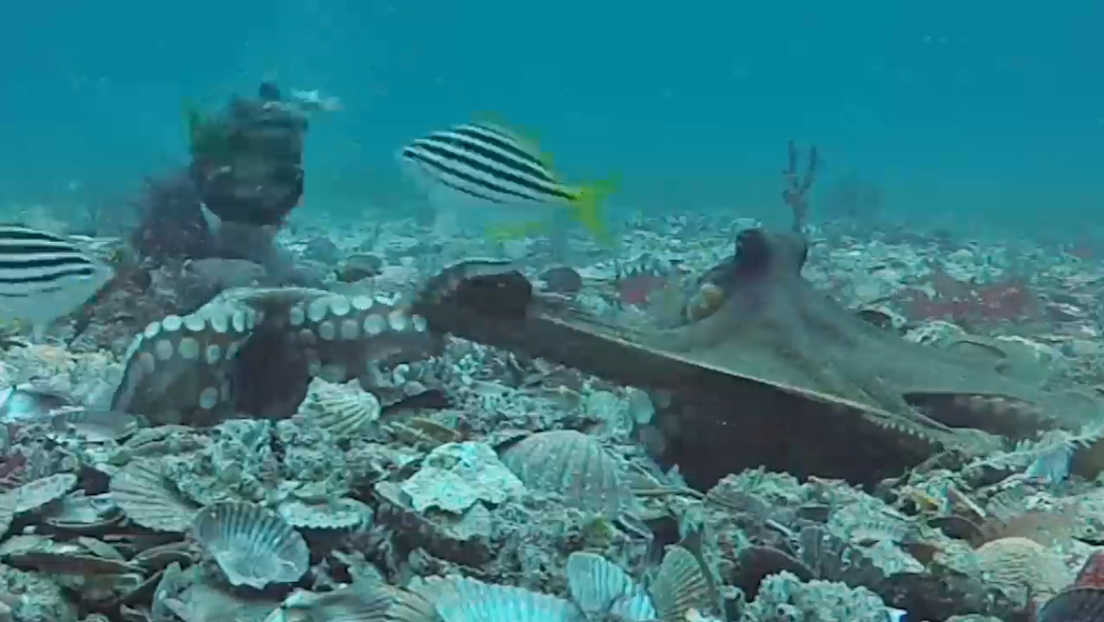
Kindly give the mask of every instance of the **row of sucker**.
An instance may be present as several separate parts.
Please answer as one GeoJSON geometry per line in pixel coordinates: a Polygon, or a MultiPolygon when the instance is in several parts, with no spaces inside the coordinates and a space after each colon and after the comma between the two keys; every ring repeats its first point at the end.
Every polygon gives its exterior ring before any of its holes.
{"type": "Polygon", "coordinates": [[[170,315],[161,320],[152,322],[134,339],[127,353],[125,373],[113,399],[113,409],[123,412],[160,416],[158,423],[181,423],[191,413],[215,410],[221,404],[229,404],[232,398],[229,373],[241,347],[264,316],[248,308],[229,304],[219,299],[215,299],[194,313],[184,317],[170,315]]]}
{"type": "Polygon", "coordinates": [[[159,424],[180,423],[198,425],[215,423],[235,410],[235,385],[263,388],[280,368],[292,369],[305,360],[305,375],[337,382],[368,377],[381,363],[390,365],[429,358],[438,352],[439,339],[428,331],[425,320],[400,307],[366,296],[344,296],[313,289],[243,289],[226,291],[189,316],[170,316],[150,324],[133,342],[127,354],[124,378],[116,391],[112,406],[115,411],[146,415],[159,424]],[[287,347],[264,349],[283,358],[238,356],[253,340],[274,338],[287,347]],[[297,361],[287,360],[292,353],[297,361]]]}
{"type": "Polygon", "coordinates": [[[426,321],[406,309],[366,295],[350,296],[328,294],[299,302],[288,310],[286,318],[287,334],[307,359],[309,374],[334,383],[364,377],[366,382],[380,363],[397,364],[432,356],[437,348],[434,338],[429,335],[426,321]]]}

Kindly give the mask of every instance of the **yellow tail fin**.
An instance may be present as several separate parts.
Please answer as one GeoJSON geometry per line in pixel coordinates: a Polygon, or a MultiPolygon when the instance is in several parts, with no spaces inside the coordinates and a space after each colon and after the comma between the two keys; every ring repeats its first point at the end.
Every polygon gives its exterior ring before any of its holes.
{"type": "Polygon", "coordinates": [[[603,204],[608,197],[617,191],[618,183],[615,179],[598,182],[582,187],[572,204],[575,210],[576,219],[602,243],[611,243],[613,238],[606,226],[603,204]]]}

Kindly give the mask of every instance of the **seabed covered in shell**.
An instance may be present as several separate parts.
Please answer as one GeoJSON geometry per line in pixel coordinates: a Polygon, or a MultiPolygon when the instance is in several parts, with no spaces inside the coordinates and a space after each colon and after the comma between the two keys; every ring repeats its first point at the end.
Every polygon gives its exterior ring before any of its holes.
{"type": "Polygon", "coordinates": [[[633,620],[888,620],[900,609],[921,620],[1092,620],[1102,574],[1096,558],[1104,506],[1099,393],[1104,357],[1092,307],[1104,292],[1104,265],[1065,254],[899,231],[865,231],[835,223],[811,230],[807,261],[749,223],[702,215],[641,220],[624,228],[617,251],[572,238],[570,269],[545,237],[515,240],[495,249],[479,235],[442,241],[412,220],[358,227],[300,226],[283,241],[303,267],[318,271],[322,287],[269,287],[247,261],[206,259],[152,275],[148,289],[120,287],[94,304],[78,338],[31,344],[16,334],[6,344],[0,375],[8,390],[0,417],[0,620],[333,621],[557,622],[612,617],[633,620]],[[740,263],[757,243],[774,250],[777,270],[755,271],[740,263]],[[443,243],[456,258],[495,253],[507,260],[434,264],[443,243]],[[707,278],[728,264],[730,280],[707,278]]]}

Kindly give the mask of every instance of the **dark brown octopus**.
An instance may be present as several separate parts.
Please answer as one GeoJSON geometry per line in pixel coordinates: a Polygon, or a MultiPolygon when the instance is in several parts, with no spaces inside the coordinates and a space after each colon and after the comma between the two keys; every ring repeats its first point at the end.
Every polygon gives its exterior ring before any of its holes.
{"type": "Polygon", "coordinates": [[[1024,438],[1062,423],[1081,423],[1096,406],[1090,399],[1053,393],[1030,381],[996,343],[972,340],[953,351],[915,344],[863,320],[811,286],[800,274],[808,247],[797,226],[794,233],[774,234],[755,229],[740,234],[735,255],[703,276],[698,285],[704,296],[687,304],[682,325],[671,328],[614,325],[580,311],[561,297],[540,294],[524,275],[506,263],[475,261],[455,265],[430,282],[414,310],[427,319],[432,329],[564,364],[618,383],[671,392],[683,406],[657,415],[668,442],[665,459],[677,464],[692,486],[705,489],[727,473],[760,466],[804,476],[836,477],[869,487],[946,451],[961,458],[985,454],[1009,439],[1024,438]]]}

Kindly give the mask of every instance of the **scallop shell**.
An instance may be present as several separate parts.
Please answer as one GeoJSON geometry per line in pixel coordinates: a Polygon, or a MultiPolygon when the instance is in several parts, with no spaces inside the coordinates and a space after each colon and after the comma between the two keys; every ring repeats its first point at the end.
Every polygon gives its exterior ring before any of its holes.
{"type": "Polygon", "coordinates": [[[157,460],[139,459],[128,464],[111,478],[109,487],[112,498],[132,522],[146,528],[163,532],[188,532],[199,508],[182,495],[169,480],[162,475],[161,464],[157,460]]]}
{"type": "Polygon", "coordinates": [[[47,574],[94,576],[135,574],[136,569],[124,561],[102,558],[72,550],[64,550],[57,552],[35,550],[6,553],[4,557],[6,564],[24,569],[30,569],[47,574]]]}
{"type": "Polygon", "coordinates": [[[714,608],[717,602],[717,598],[701,566],[691,552],[679,545],[673,545],[668,548],[662,562],[659,571],[650,585],[650,591],[656,610],[658,619],[673,621],[690,619],[686,616],[693,610],[703,611],[714,608]]]}
{"type": "Polygon", "coordinates": [[[503,462],[529,489],[562,494],[567,505],[589,511],[600,513],[612,518],[617,517],[622,511],[635,508],[635,499],[626,481],[622,478],[620,466],[595,438],[576,431],[563,430],[542,432],[532,435],[505,450],[501,457],[503,462]]]}
{"type": "Polygon", "coordinates": [[[80,409],[71,411],[57,413],[51,417],[51,425],[56,433],[69,433],[89,442],[102,442],[121,439],[132,435],[138,428],[138,421],[137,417],[116,411],[80,409]]]}
{"type": "Polygon", "coordinates": [[[842,524],[844,520],[832,520],[833,526],[837,526],[836,533],[846,533],[848,540],[864,546],[878,542],[899,543],[905,541],[909,531],[909,525],[903,521],[887,517],[878,516],[861,518],[846,526],[842,524]]]}
{"type": "Polygon", "coordinates": [[[330,435],[337,439],[352,437],[362,432],[378,420],[381,412],[381,404],[376,396],[360,388],[354,382],[347,385],[336,384],[316,377],[310,383],[306,397],[298,410],[298,415],[327,431],[330,435]]]}
{"type": "Polygon", "coordinates": [[[457,430],[424,417],[414,417],[404,421],[391,421],[387,427],[402,442],[410,445],[421,443],[435,447],[446,443],[459,442],[463,440],[463,434],[457,430]]]}
{"type": "Polygon", "coordinates": [[[265,622],[307,622],[318,620],[329,622],[433,622],[435,615],[430,605],[411,593],[382,585],[359,586],[355,585],[327,593],[297,592],[286,599],[281,607],[267,618],[265,622]],[[412,608],[407,602],[414,600],[422,601],[421,606],[412,608]]]}
{"type": "Polygon", "coordinates": [[[14,513],[18,515],[36,510],[62,498],[66,495],[76,486],[77,476],[69,473],[61,473],[34,480],[3,494],[14,498],[14,513]]]}
{"type": "Polygon", "coordinates": [[[160,545],[138,552],[130,559],[130,563],[136,565],[148,574],[152,574],[157,571],[168,568],[174,564],[190,567],[199,560],[199,552],[192,542],[186,541],[176,541],[160,545]]]}
{"type": "Polygon", "coordinates": [[[76,533],[99,531],[108,526],[117,524],[123,520],[124,516],[108,495],[90,497],[86,496],[83,490],[78,490],[56,502],[42,518],[43,522],[53,527],[76,533]]]}
{"type": "Polygon", "coordinates": [[[354,530],[372,519],[372,508],[354,499],[342,498],[328,504],[310,504],[297,500],[289,500],[279,505],[278,512],[293,528],[325,531],[354,530]]]}
{"type": "Polygon", "coordinates": [[[387,615],[387,620],[395,622],[435,622],[437,617],[434,604],[420,594],[410,590],[399,590],[396,594],[396,599],[387,615]]]}
{"type": "Polygon", "coordinates": [[[442,591],[436,602],[436,610],[439,618],[444,622],[585,622],[585,617],[573,604],[557,597],[546,595],[515,587],[486,584],[473,579],[459,579],[448,582],[448,588],[442,591]]]}
{"type": "Polygon", "coordinates": [[[175,614],[173,612],[173,603],[188,581],[185,577],[180,563],[171,563],[161,574],[154,592],[150,608],[150,617],[154,620],[171,620],[175,614]]]}
{"type": "Polygon", "coordinates": [[[567,562],[567,576],[569,592],[574,601],[590,620],[604,619],[611,614],[617,619],[636,621],[656,620],[656,610],[649,595],[622,569],[602,556],[587,552],[577,552],[570,555],[567,562]]]}
{"type": "Polygon", "coordinates": [[[300,579],[309,567],[309,550],[303,537],[275,512],[250,503],[232,502],[221,502],[206,507],[197,514],[193,527],[193,536],[215,560],[233,586],[247,585],[259,590],[272,583],[292,583],[300,579]]]}

